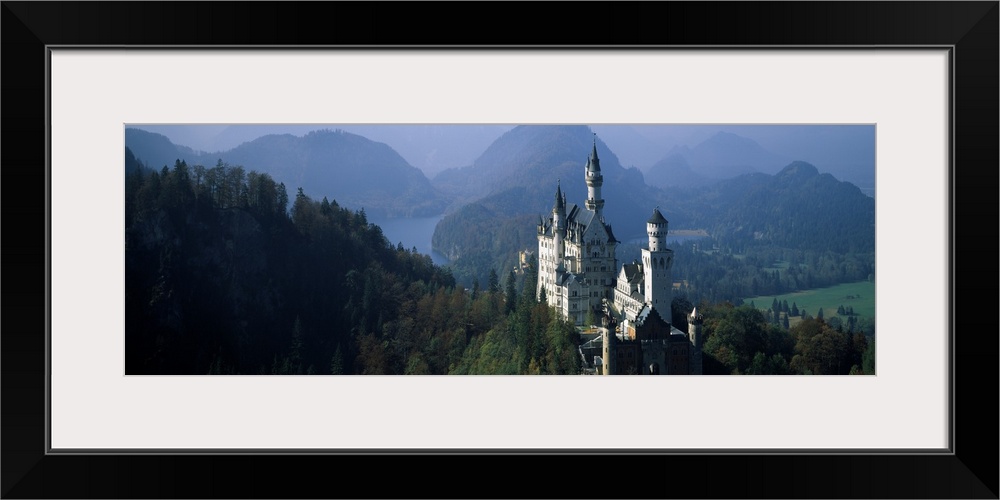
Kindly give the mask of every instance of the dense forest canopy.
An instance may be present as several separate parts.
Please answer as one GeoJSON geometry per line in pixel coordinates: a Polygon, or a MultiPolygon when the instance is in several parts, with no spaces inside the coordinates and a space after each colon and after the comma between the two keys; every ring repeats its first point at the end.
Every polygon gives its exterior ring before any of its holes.
{"type": "Polygon", "coordinates": [[[257,172],[222,163],[210,168],[177,160],[173,167],[150,171],[140,166],[126,175],[125,267],[126,281],[126,374],[321,374],[578,373],[575,328],[556,318],[535,300],[533,283],[522,296],[509,275],[504,290],[498,282],[483,290],[457,287],[449,269],[433,265],[429,256],[391,244],[363,212],[344,209],[335,201],[310,199],[300,188],[290,201],[285,185],[257,172]]]}

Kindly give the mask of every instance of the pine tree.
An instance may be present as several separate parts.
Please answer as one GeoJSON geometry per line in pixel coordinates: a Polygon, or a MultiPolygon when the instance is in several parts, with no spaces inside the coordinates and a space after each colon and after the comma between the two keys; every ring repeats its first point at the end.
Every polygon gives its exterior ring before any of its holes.
{"type": "Polygon", "coordinates": [[[293,327],[291,349],[290,355],[288,359],[289,367],[289,371],[285,373],[302,374],[302,364],[303,338],[300,318],[297,315],[293,327]]]}
{"type": "Polygon", "coordinates": [[[338,343],[336,350],[331,359],[331,367],[330,365],[331,374],[336,375],[343,374],[343,359],[340,344],[338,343]]]}
{"type": "Polygon", "coordinates": [[[509,314],[515,308],[517,300],[516,279],[514,272],[510,271],[506,280],[506,301],[505,312],[509,314]]]}
{"type": "Polygon", "coordinates": [[[495,269],[491,268],[489,275],[488,285],[488,289],[490,293],[496,293],[500,292],[499,279],[495,269]]]}

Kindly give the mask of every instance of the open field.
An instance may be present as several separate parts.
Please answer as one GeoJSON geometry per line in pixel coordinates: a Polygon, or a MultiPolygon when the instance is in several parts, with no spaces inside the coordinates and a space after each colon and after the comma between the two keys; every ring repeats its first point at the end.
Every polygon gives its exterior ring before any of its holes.
{"type": "Polygon", "coordinates": [[[862,317],[871,318],[875,317],[875,283],[866,281],[842,284],[826,288],[806,290],[775,296],[762,296],[745,298],[744,302],[748,304],[752,301],[757,308],[767,310],[776,297],[779,302],[787,301],[790,307],[794,302],[800,310],[804,308],[809,315],[815,317],[821,307],[824,312],[824,317],[829,318],[835,315],[839,306],[853,307],[855,315],[862,317]]]}

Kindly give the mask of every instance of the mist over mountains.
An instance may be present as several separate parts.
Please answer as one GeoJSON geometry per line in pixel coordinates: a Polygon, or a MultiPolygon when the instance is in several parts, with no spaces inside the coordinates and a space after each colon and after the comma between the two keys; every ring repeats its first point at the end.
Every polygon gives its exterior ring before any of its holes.
{"type": "Polygon", "coordinates": [[[719,167],[750,166],[761,173],[774,174],[791,161],[804,161],[821,166],[821,170],[858,186],[868,195],[874,195],[875,179],[875,125],[712,125],[692,124],[688,125],[594,125],[594,129],[618,155],[623,165],[638,167],[647,177],[648,184],[660,186],[696,186],[715,178],[724,178],[735,173],[718,172],[719,167]],[[678,155],[687,161],[690,172],[676,169],[679,160],[678,155]],[[662,165],[654,169],[658,162],[668,163],[667,168],[662,165]]]}
{"type": "Polygon", "coordinates": [[[875,199],[865,195],[855,184],[838,180],[829,173],[821,173],[814,165],[796,160],[775,174],[751,173],[736,178],[723,180],[695,190],[680,191],[674,202],[688,209],[693,225],[704,228],[715,237],[735,241],[746,241],[802,250],[820,250],[840,253],[875,252],[875,199]]]}
{"type": "MultiPolygon", "coordinates": [[[[213,130],[217,139],[228,134],[252,135],[272,131],[287,131],[257,136],[223,152],[207,153],[174,143],[164,135],[127,127],[125,168],[133,170],[141,163],[155,170],[179,160],[211,168],[219,162],[269,174],[293,196],[299,187],[312,199],[328,198],[351,210],[363,209],[373,218],[443,216],[431,238],[434,249],[449,258],[457,279],[467,284],[476,276],[482,283],[491,267],[504,273],[516,264],[516,251],[535,248],[537,219],[550,215],[557,184],[570,202],[582,205],[587,193],[583,168],[595,143],[604,179],[605,218],[621,242],[643,237],[650,210],[657,205],[670,222],[670,229],[704,229],[714,236],[788,247],[867,251],[874,248],[874,200],[819,162],[792,160],[743,135],[702,126],[658,127],[606,125],[591,127],[585,125],[463,126],[366,125],[372,134],[397,138],[391,145],[341,129],[303,131],[304,125],[254,126],[242,125],[213,130]],[[462,158],[481,148],[465,165],[442,170],[430,180],[425,169],[417,168],[396,150],[396,144],[419,144],[428,156],[462,158]],[[645,169],[623,165],[619,151],[657,159],[645,169]],[[431,154],[427,148],[431,143],[444,149],[431,154]]],[[[874,128],[861,126],[846,133],[838,127],[793,127],[792,136],[831,139],[831,147],[848,149],[857,142],[857,150],[812,155],[841,158],[837,167],[846,172],[851,158],[862,159],[874,150],[874,128]]],[[[857,176],[874,178],[874,168],[857,163],[857,176]]],[[[761,127],[756,136],[767,138],[767,127],[761,127]]]]}
{"type": "Polygon", "coordinates": [[[425,125],[341,124],[328,126],[312,124],[289,124],[279,125],[257,124],[187,126],[177,125],[136,125],[141,129],[166,136],[177,144],[183,144],[193,150],[211,153],[227,151],[266,135],[290,134],[301,137],[311,132],[328,128],[334,128],[365,137],[373,141],[388,144],[411,165],[422,170],[429,178],[446,169],[467,166],[477,157],[498,137],[514,126],[489,124],[475,125],[431,124],[425,125]]]}
{"type": "Polygon", "coordinates": [[[603,196],[607,203],[606,214],[609,221],[625,221],[636,215],[645,213],[662,200],[663,192],[646,185],[639,169],[622,167],[613,151],[585,125],[528,125],[516,127],[499,138],[469,167],[446,170],[433,179],[433,185],[443,193],[455,199],[451,208],[456,209],[476,201],[492,209],[512,215],[527,214],[545,214],[551,211],[557,184],[561,185],[569,203],[583,204],[587,191],[584,176],[584,167],[595,141],[604,179],[603,196]]]}
{"type": "Polygon", "coordinates": [[[164,136],[129,127],[126,131],[126,145],[138,159],[148,166],[172,165],[178,158],[192,165],[214,166],[220,161],[269,174],[278,182],[284,183],[291,194],[301,187],[308,196],[318,199],[326,197],[354,210],[364,208],[370,215],[397,217],[430,216],[441,213],[446,204],[445,199],[438,194],[420,170],[410,165],[388,145],[342,131],[328,129],[310,132],[301,137],[289,134],[266,135],[219,153],[201,153],[187,147],[174,145],[164,136]]]}
{"type": "Polygon", "coordinates": [[[719,132],[692,148],[685,146],[676,146],[662,159],[650,167],[646,173],[646,180],[652,185],[665,188],[672,186],[690,187],[705,185],[717,180],[733,178],[744,174],[756,172],[772,172],[784,165],[788,164],[791,160],[766,150],[753,140],[726,132],[719,132]]]}
{"type": "MultiPolygon", "coordinates": [[[[843,182],[805,162],[790,162],[765,150],[754,141],[721,131],[693,148],[677,147],[645,177],[637,168],[623,168],[617,156],[599,136],[595,141],[604,179],[605,216],[620,241],[645,236],[645,221],[653,207],[659,206],[673,228],[706,229],[712,234],[743,241],[800,249],[835,249],[839,251],[874,251],[874,200],[851,183],[843,182]],[[662,189],[655,187],[656,175],[662,172],[669,181],[662,189]],[[773,175],[758,170],[776,171],[773,175]]],[[[587,156],[596,138],[587,126],[519,126],[497,139],[471,166],[443,172],[433,179],[434,186],[456,200],[434,231],[433,247],[450,258],[458,279],[467,281],[491,268],[506,270],[516,261],[516,250],[534,248],[537,219],[550,215],[557,181],[569,203],[583,204],[587,191],[583,173],[587,156]]]]}
{"type": "MultiPolygon", "coordinates": [[[[590,127],[618,158],[622,167],[636,167],[647,176],[647,184],[659,186],[699,185],[703,177],[713,178],[718,176],[698,171],[703,167],[702,160],[707,160],[709,170],[717,166],[718,158],[712,159],[713,152],[695,159],[682,153],[706,148],[715,136],[724,133],[752,141],[765,153],[783,160],[760,162],[751,151],[749,157],[740,159],[734,150],[720,151],[713,154],[731,157],[728,165],[741,165],[746,162],[760,172],[774,174],[794,159],[809,162],[840,179],[857,184],[867,195],[874,195],[875,125],[809,125],[617,124],[595,124],[590,127]],[[689,181],[689,172],[667,169],[667,175],[651,171],[654,165],[662,161],[677,163],[677,154],[685,156],[691,171],[697,174],[689,181]]],[[[398,124],[249,124],[181,125],[146,124],[133,126],[166,136],[174,143],[195,151],[215,153],[227,151],[265,135],[288,134],[299,136],[325,128],[334,128],[388,144],[411,165],[422,170],[429,179],[447,169],[469,167],[492,142],[515,126],[504,124],[428,124],[420,125],[398,124]]]]}

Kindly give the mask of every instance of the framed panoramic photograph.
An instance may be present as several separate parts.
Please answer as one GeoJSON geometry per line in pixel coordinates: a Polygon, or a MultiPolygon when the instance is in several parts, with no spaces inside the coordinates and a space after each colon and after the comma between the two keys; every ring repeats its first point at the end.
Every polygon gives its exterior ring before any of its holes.
{"type": "MultiPolygon", "coordinates": [[[[28,164],[45,191],[41,323],[3,336],[5,388],[4,411],[5,451],[4,477],[3,496],[302,496],[310,485],[282,481],[309,459],[322,467],[411,469],[425,458],[476,481],[485,475],[472,456],[537,463],[566,460],[550,472],[576,474],[592,460],[613,459],[657,479],[651,490],[623,493],[614,484],[554,487],[530,496],[580,491],[579,496],[842,497],[916,496],[997,498],[996,468],[974,457],[996,452],[996,431],[969,422],[983,402],[955,386],[958,379],[995,375],[995,338],[955,339],[963,323],[957,315],[959,254],[955,220],[982,220],[987,214],[962,206],[958,186],[996,185],[997,3],[764,4],[760,33],[730,40],[721,26],[699,34],[681,28],[652,45],[621,34],[627,46],[402,45],[392,36],[318,42],[263,29],[252,40],[236,34],[267,19],[313,17],[315,6],[156,5],[30,4],[4,3],[5,67],[31,77],[4,87],[9,103],[37,87],[45,97],[27,111],[5,106],[5,165],[28,164]],[[219,38],[176,39],[167,27],[211,21],[221,25],[219,38]],[[673,473],[691,477],[693,490],[662,489],[673,473]],[[93,17],[121,19],[122,28],[92,32],[93,17]],[[79,463],[101,478],[74,485],[79,463]],[[250,460],[269,473],[238,481],[250,460]],[[777,32],[778,18],[813,27],[777,32]],[[817,17],[843,20],[851,29],[834,31],[817,17]]],[[[323,496],[414,496],[410,487],[344,485],[323,496]]],[[[677,17],[704,15],[711,4],[662,4],[677,17]]],[[[339,6],[337,20],[373,14],[372,5],[339,6]]],[[[524,496],[503,484],[488,495],[524,496]]],[[[7,205],[11,215],[34,202],[7,205]]]]}
{"type": "Polygon", "coordinates": [[[876,125],[322,125],[125,125],[125,375],[644,375],[876,375],[876,125]],[[575,190],[585,201],[566,197],[575,190]]]}

